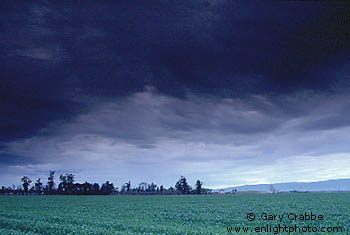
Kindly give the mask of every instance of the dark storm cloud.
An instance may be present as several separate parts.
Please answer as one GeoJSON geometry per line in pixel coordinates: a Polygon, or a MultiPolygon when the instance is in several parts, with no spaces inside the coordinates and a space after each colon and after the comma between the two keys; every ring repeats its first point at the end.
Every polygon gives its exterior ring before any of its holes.
{"type": "Polygon", "coordinates": [[[42,160],[34,161],[37,159],[33,158],[28,158],[23,156],[11,154],[12,153],[6,153],[5,151],[1,151],[0,154],[0,165],[5,166],[12,165],[16,165],[37,164],[37,163],[42,160]]]}
{"type": "Polygon", "coordinates": [[[284,3],[253,1],[248,3],[244,1],[175,1],[171,2],[157,1],[147,2],[137,1],[132,3],[127,1],[113,2],[107,1],[102,4],[94,1],[85,1],[80,3],[5,1],[1,7],[1,67],[2,72],[1,103],[6,121],[2,129],[2,139],[26,136],[55,120],[67,120],[80,112],[88,102],[83,102],[86,96],[104,98],[123,96],[142,90],[145,85],[153,85],[166,94],[183,95],[189,90],[196,93],[220,96],[236,97],[270,93],[278,94],[306,88],[319,89],[327,87],[331,80],[331,74],[337,64],[342,64],[349,47],[349,23],[346,17],[347,4],[295,3],[284,3]]]}

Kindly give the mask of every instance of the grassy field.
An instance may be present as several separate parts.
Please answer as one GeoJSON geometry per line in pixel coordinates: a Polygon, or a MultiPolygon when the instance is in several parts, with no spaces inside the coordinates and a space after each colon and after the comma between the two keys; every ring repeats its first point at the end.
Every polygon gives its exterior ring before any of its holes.
{"type": "Polygon", "coordinates": [[[307,194],[270,194],[224,195],[152,196],[0,196],[0,234],[182,234],[227,234],[227,226],[249,226],[249,233],[231,231],[234,234],[275,234],[271,232],[254,232],[255,226],[264,226],[269,225],[274,226],[283,225],[300,227],[310,225],[318,228],[339,226],[343,228],[343,232],[313,233],[291,233],[295,234],[350,234],[350,193],[311,193],[307,194]],[[304,214],[304,212],[324,215],[324,220],[301,221],[284,218],[282,222],[277,220],[265,221],[261,219],[261,213],[275,214],[287,216],[289,213],[304,214]],[[254,213],[257,218],[253,221],[247,221],[247,213],[254,213]]]}

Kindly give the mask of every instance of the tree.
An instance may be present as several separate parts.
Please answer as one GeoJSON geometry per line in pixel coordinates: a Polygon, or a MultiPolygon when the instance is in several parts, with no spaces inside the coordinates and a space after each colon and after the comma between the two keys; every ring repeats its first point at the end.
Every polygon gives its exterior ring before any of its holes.
{"type": "Polygon", "coordinates": [[[58,190],[59,192],[64,194],[68,194],[72,195],[74,190],[74,177],[76,177],[72,174],[65,173],[67,174],[65,175],[60,175],[60,179],[61,183],[59,185],[58,190]]]}
{"type": "Polygon", "coordinates": [[[62,194],[66,193],[67,187],[67,179],[66,175],[61,174],[60,177],[60,181],[61,181],[58,186],[58,190],[57,188],[58,193],[62,194]]]}
{"type": "Polygon", "coordinates": [[[32,186],[29,191],[31,193],[29,194],[34,194],[36,192],[35,187],[36,186],[32,186]]]}
{"type": "Polygon", "coordinates": [[[32,182],[30,178],[26,176],[23,176],[21,180],[23,182],[22,186],[23,185],[24,190],[27,195],[28,193],[28,189],[30,185],[31,181],[32,182]]]}
{"type": "Polygon", "coordinates": [[[86,183],[82,184],[82,194],[91,194],[92,190],[93,192],[92,188],[92,184],[91,184],[86,181],[84,182],[86,183]]]}
{"type": "MultiPolygon", "coordinates": [[[[22,185],[18,185],[17,188],[15,185],[15,193],[18,194],[24,194],[24,190],[22,190],[22,185]]],[[[28,187],[29,189],[29,186],[28,187]]]]}
{"type": "Polygon", "coordinates": [[[168,191],[172,192],[176,190],[171,186],[171,187],[168,188],[168,191]]]}
{"type": "Polygon", "coordinates": [[[146,182],[142,182],[139,184],[138,191],[138,192],[142,191],[141,192],[147,191],[147,183],[146,182]]]}
{"type": "Polygon", "coordinates": [[[107,182],[105,183],[101,186],[101,191],[100,189],[101,194],[102,194],[106,195],[111,194],[113,193],[115,189],[113,183],[109,183],[109,181],[105,181],[107,182]]]}
{"type": "Polygon", "coordinates": [[[197,180],[196,185],[195,184],[196,188],[195,193],[197,194],[201,194],[202,188],[203,183],[199,180],[197,180]]]}
{"type": "Polygon", "coordinates": [[[6,190],[4,186],[2,186],[1,190],[1,194],[3,194],[3,196],[6,192],[6,190]]]}
{"type": "Polygon", "coordinates": [[[66,176],[67,182],[67,193],[71,195],[73,194],[74,188],[74,180],[75,176],[72,174],[68,174],[67,172],[66,176]]]}
{"type": "Polygon", "coordinates": [[[156,191],[157,185],[152,182],[152,183],[148,185],[147,191],[152,192],[156,191]]]}
{"type": "Polygon", "coordinates": [[[41,194],[42,192],[42,185],[43,185],[40,178],[38,178],[35,184],[35,190],[37,194],[41,194]]]}
{"type": "Polygon", "coordinates": [[[126,191],[129,192],[130,191],[131,183],[130,181],[125,184],[126,186],[126,191]]]}
{"type": "Polygon", "coordinates": [[[49,194],[53,194],[54,188],[55,187],[54,178],[55,171],[51,171],[50,169],[49,174],[47,185],[47,193],[49,194]]]}
{"type": "Polygon", "coordinates": [[[99,194],[99,192],[100,188],[98,183],[94,183],[92,186],[92,193],[95,194],[99,194]]]}
{"type": "Polygon", "coordinates": [[[191,190],[191,188],[188,184],[186,178],[183,176],[182,175],[176,184],[175,187],[181,194],[190,194],[191,190]]]}

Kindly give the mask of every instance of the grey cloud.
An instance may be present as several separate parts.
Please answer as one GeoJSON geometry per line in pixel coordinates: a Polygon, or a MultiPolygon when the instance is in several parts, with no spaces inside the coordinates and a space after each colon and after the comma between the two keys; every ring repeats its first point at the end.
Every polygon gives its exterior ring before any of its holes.
{"type": "Polygon", "coordinates": [[[344,127],[350,126],[350,122],[349,115],[344,115],[344,113],[342,114],[336,114],[329,116],[318,118],[314,120],[306,122],[301,126],[305,129],[312,130],[326,130],[344,127]]]}
{"type": "Polygon", "coordinates": [[[344,127],[348,127],[350,124],[349,118],[350,116],[350,96],[346,93],[342,93],[335,95],[326,95],[322,97],[316,96],[313,102],[303,107],[304,111],[304,115],[301,117],[303,120],[298,127],[305,130],[330,130],[344,127]]]}
{"type": "Polygon", "coordinates": [[[250,143],[253,139],[257,139],[270,134],[283,133],[313,130],[333,129],[347,126],[348,108],[347,95],[326,96],[322,98],[318,95],[309,95],[305,102],[305,95],[298,94],[287,97],[282,97],[290,106],[287,110],[279,103],[260,96],[252,97],[248,100],[234,99],[206,98],[189,95],[184,99],[166,96],[150,90],[146,90],[125,98],[97,105],[90,113],[78,117],[73,124],[67,125],[64,130],[68,133],[79,133],[91,135],[102,135],[122,141],[133,142],[137,145],[148,144],[152,145],[160,138],[164,137],[178,139],[194,138],[192,140],[227,143],[225,138],[236,141],[237,145],[244,143],[250,143]],[[289,112],[294,109],[294,115],[289,112]],[[216,141],[218,136],[223,137],[216,141]]]}
{"type": "Polygon", "coordinates": [[[133,95],[122,100],[118,100],[98,105],[88,113],[77,118],[73,123],[66,126],[64,130],[69,133],[75,134],[79,133],[87,135],[101,135],[120,140],[130,141],[137,143],[152,144],[158,138],[165,137],[178,138],[186,133],[201,132],[209,132],[218,133],[226,135],[243,135],[254,134],[272,131],[281,125],[282,120],[263,112],[251,110],[241,100],[230,100],[193,98],[183,99],[169,97],[150,91],[144,91],[133,95]]]}
{"type": "MultiPolygon", "coordinates": [[[[319,96],[309,97],[309,105],[301,104],[296,108],[301,110],[298,115],[287,116],[273,101],[263,97],[252,97],[250,101],[237,99],[204,98],[189,94],[186,99],[182,99],[163,95],[150,87],[143,91],[126,97],[97,103],[88,113],[76,117],[72,122],[60,124],[55,135],[48,137],[34,137],[7,143],[6,148],[7,153],[23,157],[24,163],[8,162],[8,166],[19,167],[31,165],[32,174],[45,168],[56,169],[75,172],[83,177],[93,171],[98,179],[111,175],[119,179],[136,181],[146,177],[148,181],[157,178],[153,171],[163,175],[164,184],[168,185],[181,174],[188,175],[190,179],[198,177],[213,185],[238,181],[237,174],[244,175],[247,183],[277,180],[275,175],[266,173],[263,169],[283,173],[282,169],[288,169],[288,161],[292,161],[296,168],[295,172],[313,172],[306,177],[322,177],[314,172],[325,167],[317,162],[323,159],[339,159],[338,154],[345,154],[349,151],[347,145],[350,140],[349,130],[345,126],[326,129],[307,129],[325,110],[336,111],[346,115],[346,96],[329,96],[323,100],[319,96]],[[275,111],[270,113],[258,105],[273,106],[275,111]],[[309,165],[301,167],[301,156],[309,160],[309,165]],[[220,181],[214,180],[219,177],[220,181]]],[[[303,100],[299,95],[283,97],[293,103],[303,100]]],[[[336,175],[336,170],[342,172],[342,166],[334,162],[331,174],[336,175]]],[[[291,178],[291,174],[285,174],[286,180],[291,178]]]]}

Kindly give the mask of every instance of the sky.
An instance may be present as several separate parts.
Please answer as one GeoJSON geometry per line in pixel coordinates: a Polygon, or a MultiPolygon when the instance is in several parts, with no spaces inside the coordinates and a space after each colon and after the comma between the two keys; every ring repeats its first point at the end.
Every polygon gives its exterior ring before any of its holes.
{"type": "Polygon", "coordinates": [[[100,1],[15,1],[5,0],[0,5],[0,185],[19,185],[21,176],[26,175],[33,179],[40,177],[46,182],[49,170],[56,170],[56,183],[61,173],[74,173],[78,182],[88,181],[102,183],[108,180],[119,186],[130,180],[133,187],[142,182],[154,183],[168,187],[173,186],[182,174],[192,186],[199,178],[205,187],[216,188],[247,184],[315,181],[350,177],[350,4],[345,2],[289,1],[198,0],[100,1]]]}

